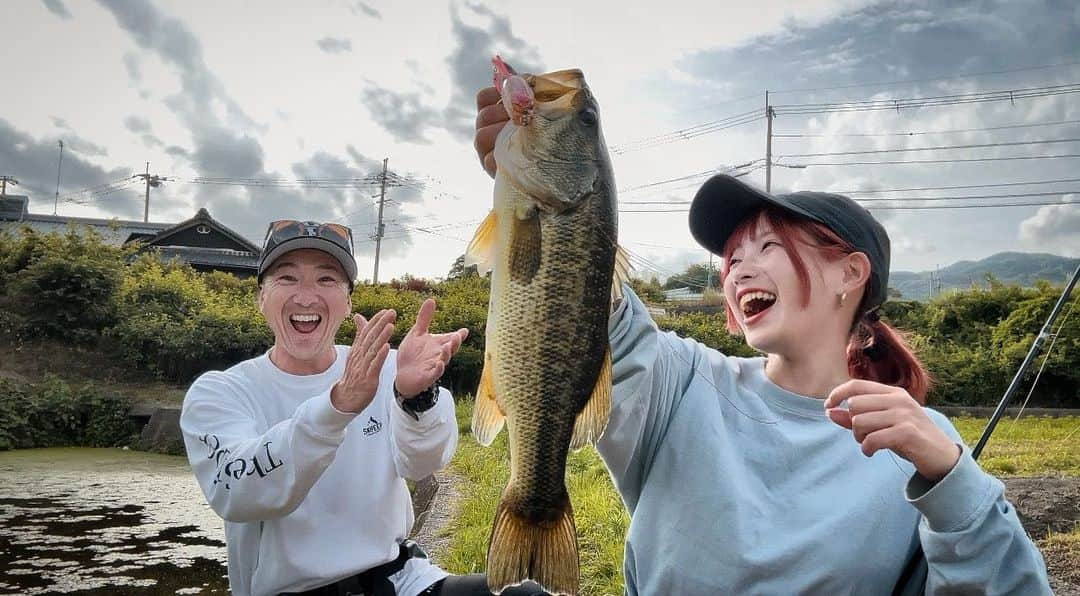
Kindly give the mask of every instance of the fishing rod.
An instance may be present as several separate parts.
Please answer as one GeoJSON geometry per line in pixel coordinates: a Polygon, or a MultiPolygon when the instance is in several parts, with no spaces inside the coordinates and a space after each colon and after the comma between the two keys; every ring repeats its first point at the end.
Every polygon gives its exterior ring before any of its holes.
{"type": "MultiPolygon", "coordinates": [[[[972,452],[973,459],[977,459],[1006,409],[1032,362],[1040,351],[1045,340],[1049,337],[1052,326],[1080,276],[1080,266],[1076,267],[1069,282],[1056,303],[1003,396],[972,452]]],[[[920,544],[905,566],[893,591],[893,596],[924,593],[928,571],[927,564],[920,544]]]]}
{"type": "Polygon", "coordinates": [[[1044,342],[1049,336],[1052,325],[1068,298],[1080,275],[1080,265],[1074,272],[1070,281],[1056,303],[1039,333],[1036,337],[1028,353],[1010,384],[976,445],[972,450],[972,458],[977,459],[1004,412],[1027,370],[1040,350],[1044,342]]]}

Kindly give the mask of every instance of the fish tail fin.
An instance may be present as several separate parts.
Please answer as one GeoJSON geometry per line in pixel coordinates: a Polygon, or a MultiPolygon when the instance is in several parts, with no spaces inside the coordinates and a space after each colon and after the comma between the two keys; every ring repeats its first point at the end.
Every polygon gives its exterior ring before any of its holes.
{"type": "Polygon", "coordinates": [[[570,450],[577,450],[588,444],[596,442],[603,432],[608,421],[611,407],[611,390],[612,386],[611,371],[611,356],[609,348],[605,354],[597,380],[592,393],[583,410],[577,415],[570,444],[570,450]]]}
{"type": "Polygon", "coordinates": [[[579,560],[572,506],[568,494],[561,512],[554,521],[537,524],[517,514],[511,502],[504,497],[498,506],[490,540],[487,558],[487,575],[488,587],[496,595],[507,587],[531,579],[537,582],[550,594],[575,596],[578,590],[579,574],[579,560]]]}

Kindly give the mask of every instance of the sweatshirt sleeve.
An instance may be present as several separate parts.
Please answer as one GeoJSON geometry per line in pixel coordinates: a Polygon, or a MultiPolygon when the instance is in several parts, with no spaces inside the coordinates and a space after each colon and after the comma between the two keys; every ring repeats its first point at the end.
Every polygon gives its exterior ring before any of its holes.
{"type": "Polygon", "coordinates": [[[193,384],[185,396],[180,422],[189,461],[196,477],[212,509],[227,522],[246,522],[279,518],[289,514],[303,501],[309,490],[333,460],[345,434],[346,425],[356,416],[338,411],[331,406],[328,390],[301,403],[293,416],[261,432],[255,415],[240,398],[240,388],[222,372],[211,372],[203,375],[193,384]]]}
{"type": "Polygon", "coordinates": [[[607,426],[597,445],[631,514],[656,452],[665,434],[672,414],[677,407],[694,373],[697,343],[659,331],[644,305],[628,286],[623,286],[624,298],[609,319],[609,335],[612,358],[612,408],[607,426]]]}
{"type": "Polygon", "coordinates": [[[414,481],[424,478],[447,465],[455,451],[458,439],[458,430],[453,397],[447,389],[440,387],[436,404],[430,409],[417,415],[419,419],[415,419],[403,410],[392,396],[388,401],[390,410],[391,431],[394,445],[394,463],[399,476],[414,481]]]}
{"type": "Polygon", "coordinates": [[[1044,560],[1022,526],[1014,508],[1004,497],[1004,483],[981,470],[958,434],[945,417],[933,411],[932,419],[964,450],[955,467],[939,482],[932,483],[916,473],[906,487],[906,497],[922,514],[919,533],[928,564],[926,594],[961,593],[1047,595],[1051,594],[1044,560]]]}

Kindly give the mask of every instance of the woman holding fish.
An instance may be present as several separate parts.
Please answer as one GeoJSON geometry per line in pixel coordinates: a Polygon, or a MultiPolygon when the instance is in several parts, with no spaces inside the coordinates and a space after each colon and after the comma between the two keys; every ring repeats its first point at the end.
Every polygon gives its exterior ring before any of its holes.
{"type": "MultiPolygon", "coordinates": [[[[765,355],[757,358],[733,358],[693,341],[660,331],[637,296],[625,286],[623,299],[613,301],[606,327],[610,352],[610,415],[596,445],[631,516],[625,547],[624,571],[626,594],[884,594],[901,593],[1050,594],[1043,559],[1022,528],[999,480],[981,471],[948,419],[923,405],[931,380],[900,334],[877,317],[886,296],[890,250],[888,234],[869,212],[845,196],[810,192],[770,195],[722,174],[707,181],[696,194],[689,215],[691,233],[701,245],[724,259],[721,274],[729,328],[765,355]],[[920,546],[929,564],[928,577],[898,586],[906,562],[920,546]]],[[[522,178],[534,156],[522,131],[535,124],[529,90],[517,78],[479,92],[475,147],[486,170],[503,186],[526,178],[536,187],[543,173],[522,178]]],[[[522,471],[516,463],[503,501],[521,499],[522,471]]],[[[498,325],[508,325],[514,315],[508,303],[497,303],[494,280],[492,310],[500,310],[498,325]]],[[[505,517],[501,503],[489,551],[489,578],[494,547],[505,517]]],[[[505,404],[494,395],[509,422],[529,405],[505,404]]],[[[488,441],[500,426],[474,419],[474,427],[488,441]]],[[[512,367],[499,368],[488,361],[484,370],[505,377],[515,377],[512,367]]],[[[596,233],[614,254],[614,239],[599,222],[596,233]]],[[[585,275],[588,262],[562,275],[585,275]]],[[[579,305],[576,295],[563,303],[570,312],[579,305]]],[[[613,270],[607,257],[598,261],[605,272],[613,270]]],[[[595,152],[580,161],[598,164],[595,152]]],[[[543,270],[545,256],[529,266],[543,270]]]]}

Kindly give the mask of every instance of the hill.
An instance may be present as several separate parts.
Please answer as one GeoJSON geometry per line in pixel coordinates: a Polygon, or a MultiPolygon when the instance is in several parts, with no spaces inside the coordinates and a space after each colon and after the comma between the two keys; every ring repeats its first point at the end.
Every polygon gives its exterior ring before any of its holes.
{"type": "Polygon", "coordinates": [[[960,261],[935,271],[910,272],[904,271],[894,271],[890,273],[889,287],[900,292],[903,298],[925,300],[929,297],[931,280],[933,280],[934,295],[951,289],[966,289],[975,285],[986,286],[989,275],[1004,283],[1030,287],[1037,280],[1047,280],[1056,285],[1064,285],[1079,263],[1080,259],[1063,257],[1050,254],[1036,253],[1002,252],[978,261],[960,261]]]}

